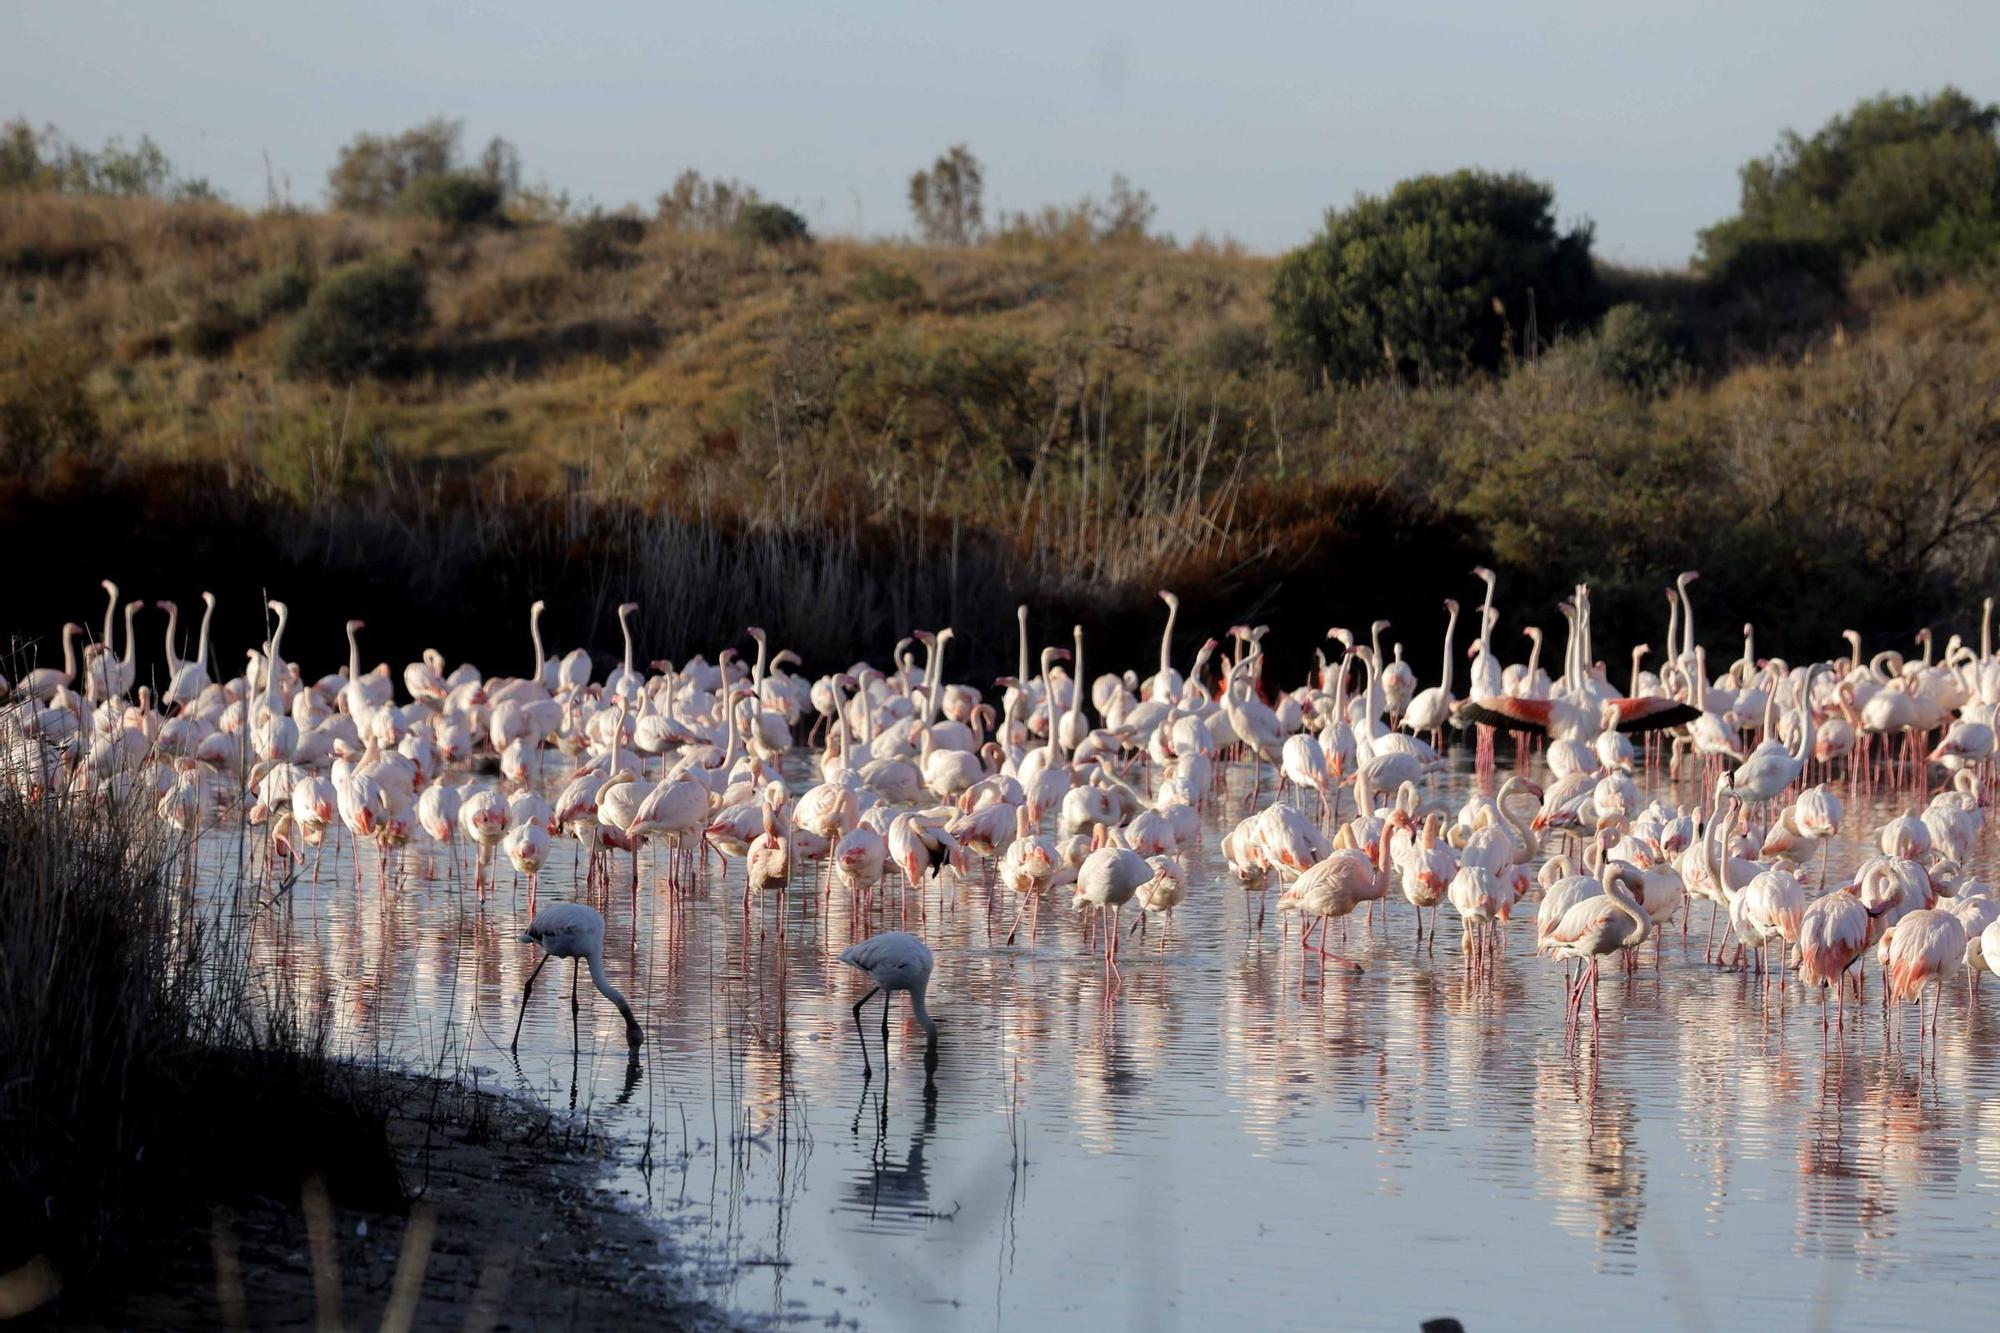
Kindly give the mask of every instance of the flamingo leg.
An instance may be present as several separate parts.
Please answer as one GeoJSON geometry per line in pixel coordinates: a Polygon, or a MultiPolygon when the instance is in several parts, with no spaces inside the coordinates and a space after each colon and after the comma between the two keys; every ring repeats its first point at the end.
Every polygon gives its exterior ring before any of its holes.
{"type": "Polygon", "coordinates": [[[518,1049],[518,1039],[532,987],[541,969],[552,955],[545,953],[531,973],[524,987],[520,1011],[517,1017],[517,1026],[510,1045],[510,1052],[518,1049]]]}
{"type": "MultiPolygon", "coordinates": [[[[866,1047],[865,1032],[862,1026],[862,1009],[865,1004],[878,991],[880,987],[871,987],[870,991],[863,995],[853,1006],[853,1012],[856,1030],[864,1058],[864,1081],[872,1077],[872,1071],[866,1047]]],[[[885,1074],[887,1056],[885,1044],[884,1056],[885,1060],[885,1074]]],[[[886,1040],[886,1012],[885,1014],[885,1042],[886,1040]]]]}

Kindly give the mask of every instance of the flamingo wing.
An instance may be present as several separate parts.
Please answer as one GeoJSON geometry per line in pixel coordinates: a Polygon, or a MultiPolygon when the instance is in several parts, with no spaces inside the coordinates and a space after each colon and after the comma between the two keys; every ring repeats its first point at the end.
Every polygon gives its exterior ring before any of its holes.
{"type": "Polygon", "coordinates": [[[1519,699],[1511,696],[1489,696],[1468,702],[1460,707],[1460,721],[1492,726],[1500,729],[1547,734],[1550,720],[1551,700],[1519,699]]]}
{"type": "Polygon", "coordinates": [[[1617,717],[1616,730],[1623,733],[1634,733],[1665,729],[1691,722],[1700,715],[1700,711],[1693,706],[1670,699],[1653,697],[1621,698],[1611,701],[1617,717]]]}

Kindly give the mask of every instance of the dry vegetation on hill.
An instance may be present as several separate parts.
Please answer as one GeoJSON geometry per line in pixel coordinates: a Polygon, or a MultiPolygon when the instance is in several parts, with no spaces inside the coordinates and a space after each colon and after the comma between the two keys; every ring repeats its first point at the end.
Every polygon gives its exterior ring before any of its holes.
{"type": "MultiPolygon", "coordinates": [[[[1767,201],[1719,232],[1733,249],[1704,276],[1597,271],[1570,324],[1536,326],[1502,303],[1496,370],[1446,373],[1402,345],[1393,374],[1321,374],[1292,354],[1281,261],[1146,239],[1143,195],[978,229],[936,173],[977,167],[947,155],[928,179],[929,232],[978,239],[951,246],[795,238],[797,218],[742,187],[684,179],[656,215],[564,215],[469,188],[374,212],[244,211],[216,203],[29,191],[0,194],[0,264],[10,316],[0,341],[0,438],[19,486],[197,486],[288,532],[391,511],[408,534],[465,528],[437,517],[471,494],[503,557],[508,526],[545,520],[508,507],[546,492],[612,530],[669,521],[874,552],[872,569],[916,562],[939,587],[914,605],[959,606],[967,552],[981,551],[982,592],[1104,612],[1142,608],[1161,581],[1205,587],[1221,614],[1275,615],[1279,606],[1320,625],[1343,610],[1340,558],[1370,552],[1369,578],[1402,578],[1417,606],[1457,588],[1465,553],[1501,565],[1523,619],[1536,618],[1578,576],[1598,584],[1600,617],[1643,633],[1657,614],[1659,579],[1700,562],[1730,619],[1736,587],[1768,609],[1813,586],[1769,641],[1824,646],[1847,619],[1896,634],[1967,607],[1993,574],[2000,499],[2000,338],[1990,263],[1942,263],[1934,226],[1904,251],[1842,249],[1828,280],[1814,243],[1781,238],[1767,201]],[[1300,580],[1327,590],[1312,608],[1300,580]]],[[[1823,137],[1848,145],[1871,116],[1975,142],[1992,127],[1947,98],[1866,105],[1768,170],[1789,182],[1823,137]]],[[[1397,209],[1438,206],[1401,191],[1330,220],[1346,246],[1401,243],[1397,209]]],[[[1461,173],[1422,189],[1536,194],[1533,182],[1461,173]]],[[[632,555],[599,556],[596,577],[621,578],[632,555]]],[[[411,537],[415,566],[449,566],[411,537]]]]}

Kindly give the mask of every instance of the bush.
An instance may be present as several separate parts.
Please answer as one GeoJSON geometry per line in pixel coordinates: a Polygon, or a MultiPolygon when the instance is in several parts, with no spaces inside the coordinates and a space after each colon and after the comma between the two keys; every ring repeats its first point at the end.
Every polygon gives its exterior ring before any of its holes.
{"type": "Polygon", "coordinates": [[[363,212],[380,212],[396,204],[413,181],[425,175],[436,175],[452,172],[457,162],[462,123],[438,117],[394,136],[361,133],[341,149],[336,165],[328,172],[328,195],[334,208],[363,212]]]}
{"type": "Polygon", "coordinates": [[[1597,373],[1638,393],[1649,395],[1665,389],[1683,370],[1664,319],[1629,301],[1614,306],[1608,311],[1593,341],[1597,373]]]}
{"type": "Polygon", "coordinates": [[[235,304],[218,299],[203,300],[174,331],[174,343],[177,349],[186,354],[207,358],[219,357],[227,353],[239,338],[250,330],[252,324],[235,304]]]}
{"type": "Polygon", "coordinates": [[[1204,338],[1197,351],[1199,361],[1213,370],[1230,375],[1247,376],[1255,373],[1265,365],[1269,352],[1266,330],[1261,325],[1243,324],[1228,324],[1216,329],[1204,338]]]}
{"type": "Polygon", "coordinates": [[[1399,183],[1386,198],[1362,197],[1346,212],[1329,212],[1324,232],[1280,261],[1272,284],[1274,330],[1280,350],[1305,369],[1354,383],[1386,372],[1409,381],[1431,373],[1452,376],[1469,369],[1496,369],[1518,346],[1532,318],[1539,337],[1594,314],[1601,300],[1589,251],[1592,237],[1587,225],[1562,234],[1554,224],[1552,188],[1523,176],[1465,170],[1446,176],[1425,176],[1399,183]]]}
{"type": "Polygon", "coordinates": [[[1994,256],[2000,235],[2000,106],[1979,105],[1954,88],[1926,98],[1884,96],[1867,100],[1830,121],[1809,139],[1788,132],[1775,152],[1741,168],[1740,213],[1704,231],[1701,238],[1703,268],[1717,275],[1738,271],[1748,262],[1761,274],[1788,257],[1808,264],[1808,276],[1823,282],[1827,263],[1839,275],[1871,254],[1917,253],[1926,267],[1962,272],[1994,256]],[[1745,251],[1762,251],[1746,262],[1745,251]]]}
{"type": "Polygon", "coordinates": [[[887,266],[870,266],[854,279],[849,288],[850,294],[857,300],[879,304],[901,306],[920,301],[924,295],[924,288],[916,278],[901,269],[887,266]]]}
{"type": "Polygon", "coordinates": [[[804,244],[811,240],[806,220],[795,211],[778,204],[757,202],[745,205],[738,213],[731,230],[738,239],[757,244],[775,245],[804,244]]]}
{"type": "Polygon", "coordinates": [[[628,213],[613,214],[593,213],[562,229],[561,252],[564,262],[573,269],[580,271],[626,267],[634,259],[628,247],[636,245],[644,239],[646,228],[643,220],[628,213]]]}
{"type": "Polygon", "coordinates": [[[411,181],[399,197],[398,204],[404,210],[456,228],[470,227],[500,221],[505,192],[499,183],[480,174],[463,171],[421,176],[411,181]]]}
{"type": "Polygon", "coordinates": [[[306,264],[294,263],[263,273],[250,288],[245,309],[252,319],[261,323],[281,314],[287,314],[302,308],[310,297],[313,289],[313,276],[306,264]]]}
{"type": "Polygon", "coordinates": [[[697,170],[687,169],[677,177],[672,188],[657,197],[657,215],[661,224],[672,231],[701,231],[726,235],[733,229],[742,210],[760,202],[760,196],[754,188],[734,179],[706,179],[697,170]]]}
{"type": "Polygon", "coordinates": [[[393,373],[408,365],[412,338],[429,323],[426,275],[415,259],[380,256],[335,272],[318,286],[290,334],[283,353],[284,370],[290,376],[341,379],[393,373]]]}

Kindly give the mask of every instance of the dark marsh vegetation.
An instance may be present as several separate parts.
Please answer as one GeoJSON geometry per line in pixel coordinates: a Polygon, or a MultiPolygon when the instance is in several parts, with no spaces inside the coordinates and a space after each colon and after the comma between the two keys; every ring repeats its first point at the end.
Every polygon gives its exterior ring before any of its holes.
{"type": "Polygon", "coordinates": [[[297,1197],[302,1181],[318,1175],[338,1204],[400,1210],[405,1198],[385,1133],[386,1109],[351,1068],[328,1059],[325,1029],[252,975],[243,931],[226,916],[192,905],[180,884],[174,847],[149,809],[108,810],[84,798],[27,799],[10,785],[0,796],[0,1068],[8,1071],[0,1099],[0,1271],[12,1272],[39,1259],[58,1278],[71,1311],[91,1308],[93,1283],[114,1272],[129,1281],[160,1255],[159,1235],[207,1224],[209,1204],[249,1196],[297,1197]]]}
{"type": "MultiPolygon", "coordinates": [[[[915,623],[1006,624],[993,610],[1030,602],[1040,636],[1096,619],[1117,665],[1143,665],[1153,589],[1171,584],[1212,619],[1272,623],[1274,658],[1305,670],[1326,626],[1352,620],[1382,584],[1413,608],[1464,592],[1475,559],[1501,571],[1509,643],[1582,577],[1593,581],[1599,622],[1623,640],[1664,627],[1660,587],[1683,567],[1704,569],[1704,610],[1734,624],[1756,606],[1764,643],[1790,655],[1834,651],[1849,624],[1898,647],[1923,623],[1965,629],[1993,575],[2000,500],[2000,318],[1993,299],[2000,173],[1995,111],[1950,90],[1929,98],[1877,98],[1744,168],[1743,211],[1715,225],[1688,273],[1624,271],[1594,259],[1589,225],[1559,226],[1553,189],[1481,171],[1421,179],[1329,215],[1324,233],[1277,262],[1151,232],[1151,201],[1122,178],[1105,198],[987,221],[980,164],[961,145],[911,180],[923,244],[814,238],[740,182],[684,173],[652,213],[581,211],[531,188],[504,139],[465,154],[449,121],[354,141],[329,178],[330,211],[214,204],[160,164],[138,173],[15,126],[0,199],[0,263],[11,317],[0,337],[0,450],[6,457],[4,555],[17,566],[60,545],[96,554],[18,591],[9,629],[50,641],[100,576],[224,590],[224,615],[282,587],[316,650],[360,604],[380,607],[379,651],[405,661],[427,642],[468,657],[516,644],[528,599],[563,603],[551,632],[608,653],[618,646],[608,608],[635,596],[647,654],[715,652],[757,606],[777,639],[835,659],[882,647],[915,623]],[[478,193],[481,208],[446,216],[437,200],[478,193]]],[[[1443,618],[1412,614],[1392,634],[1428,661],[1443,618]]],[[[982,674],[1012,665],[1012,644],[970,642],[966,661],[982,674]]]]}

